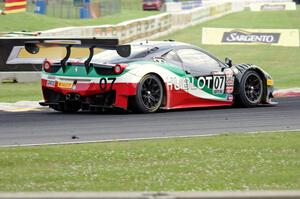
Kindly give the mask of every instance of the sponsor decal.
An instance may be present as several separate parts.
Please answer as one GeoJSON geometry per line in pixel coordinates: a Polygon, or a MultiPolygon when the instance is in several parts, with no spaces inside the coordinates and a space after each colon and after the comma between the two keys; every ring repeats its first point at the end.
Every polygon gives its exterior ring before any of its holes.
{"type": "Polygon", "coordinates": [[[266,5],[262,5],[260,9],[260,10],[269,11],[284,10],[286,9],[286,5],[282,4],[273,5],[271,4],[264,4],[266,5]]]}
{"type": "Polygon", "coordinates": [[[272,79],[268,79],[267,81],[267,85],[270,86],[274,85],[274,81],[272,79]]]}
{"type": "Polygon", "coordinates": [[[226,83],[227,86],[231,86],[234,85],[234,79],[232,76],[231,78],[227,78],[226,83]]]}
{"type": "Polygon", "coordinates": [[[228,86],[230,87],[226,87],[226,91],[224,91],[228,94],[229,94],[233,93],[234,89],[234,87],[232,86],[228,86]]]}
{"type": "Polygon", "coordinates": [[[230,94],[234,92],[234,83],[235,77],[233,75],[233,70],[231,69],[225,69],[224,72],[226,76],[226,84],[225,93],[230,94]]]}
{"type": "Polygon", "coordinates": [[[211,89],[212,89],[213,93],[216,94],[223,94],[225,90],[226,77],[223,73],[222,75],[205,76],[201,76],[193,78],[189,78],[189,77],[184,78],[170,77],[167,84],[169,89],[172,90],[184,90],[186,91],[191,90],[195,90],[199,89],[201,90],[205,88],[205,87],[211,89]]]}
{"type": "Polygon", "coordinates": [[[227,98],[228,101],[233,101],[233,95],[231,94],[229,94],[227,98]]]}
{"type": "Polygon", "coordinates": [[[56,83],[56,77],[54,76],[47,76],[47,82],[46,86],[49,87],[50,87],[54,88],[56,83]]]}
{"type": "Polygon", "coordinates": [[[47,85],[46,83],[47,87],[51,87],[54,88],[55,86],[56,81],[54,80],[47,80],[47,85]]]}
{"type": "Polygon", "coordinates": [[[253,33],[240,30],[234,30],[229,32],[224,32],[222,39],[222,42],[225,43],[265,43],[269,44],[270,43],[279,43],[280,33],[257,33],[253,32],[253,33]]]}
{"type": "Polygon", "coordinates": [[[73,82],[63,82],[59,81],[57,86],[60,88],[68,89],[72,88],[73,84],[73,82]]]}
{"type": "Polygon", "coordinates": [[[224,70],[224,72],[227,78],[228,77],[232,77],[233,75],[233,71],[230,67],[230,69],[228,68],[224,70]]]}
{"type": "Polygon", "coordinates": [[[265,3],[261,2],[263,3],[251,3],[250,6],[250,10],[253,11],[273,11],[290,10],[296,10],[296,3],[294,2],[271,2],[265,3]]]}
{"type": "Polygon", "coordinates": [[[226,28],[202,28],[202,43],[209,45],[263,45],[280,46],[299,47],[299,29],[248,29],[226,28]]]}

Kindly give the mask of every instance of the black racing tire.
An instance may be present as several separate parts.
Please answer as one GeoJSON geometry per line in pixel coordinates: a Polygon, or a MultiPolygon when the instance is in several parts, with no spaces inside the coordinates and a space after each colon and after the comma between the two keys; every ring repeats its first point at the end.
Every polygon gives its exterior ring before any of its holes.
{"type": "Polygon", "coordinates": [[[56,111],[67,113],[75,113],[77,112],[81,109],[80,104],[68,103],[64,103],[64,105],[53,105],[49,107],[53,109],[56,111]]]}
{"type": "Polygon", "coordinates": [[[161,81],[157,75],[151,74],[146,74],[140,81],[138,85],[136,95],[131,98],[130,97],[129,105],[130,109],[135,112],[140,113],[151,113],[155,112],[161,107],[164,95],[164,89],[161,81]]]}
{"type": "Polygon", "coordinates": [[[261,103],[263,98],[264,93],[264,89],[263,80],[259,74],[255,71],[253,70],[249,70],[244,73],[240,83],[239,86],[238,101],[237,105],[238,104],[244,107],[254,107],[261,103]]]}

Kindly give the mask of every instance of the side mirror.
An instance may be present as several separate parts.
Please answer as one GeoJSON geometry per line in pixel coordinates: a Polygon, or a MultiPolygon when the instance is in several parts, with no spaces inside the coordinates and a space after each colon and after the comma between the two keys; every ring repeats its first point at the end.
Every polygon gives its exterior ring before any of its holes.
{"type": "Polygon", "coordinates": [[[226,57],[225,59],[225,63],[230,67],[232,67],[232,60],[230,58],[226,57]]]}

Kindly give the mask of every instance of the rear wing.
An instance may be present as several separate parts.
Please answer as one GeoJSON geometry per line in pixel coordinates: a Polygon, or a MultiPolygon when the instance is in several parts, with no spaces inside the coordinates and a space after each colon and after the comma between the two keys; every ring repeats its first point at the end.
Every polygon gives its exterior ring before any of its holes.
{"type": "Polygon", "coordinates": [[[95,48],[102,49],[116,50],[119,55],[123,57],[128,57],[131,53],[131,45],[119,45],[118,39],[114,38],[52,38],[30,37],[18,37],[16,38],[0,38],[0,51],[9,51],[7,58],[2,54],[0,58],[0,62],[4,62],[9,65],[32,64],[41,64],[48,58],[56,60],[60,60],[61,65],[64,71],[67,62],[70,58],[79,60],[80,59],[87,57],[86,61],[84,63],[88,71],[93,55],[94,56],[95,48]]]}

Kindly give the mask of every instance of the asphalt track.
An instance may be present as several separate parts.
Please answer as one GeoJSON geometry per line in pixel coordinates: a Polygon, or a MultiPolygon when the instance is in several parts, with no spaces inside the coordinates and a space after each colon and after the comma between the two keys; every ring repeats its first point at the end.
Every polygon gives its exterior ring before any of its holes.
{"type": "Polygon", "coordinates": [[[41,111],[19,112],[0,112],[0,146],[13,145],[54,143],[119,139],[143,138],[177,136],[201,135],[227,133],[234,133],[260,131],[283,130],[289,130],[300,129],[300,97],[276,99],[280,103],[276,106],[270,107],[242,108],[219,108],[179,110],[152,114],[127,114],[123,113],[103,114],[88,113],[66,114],[48,110],[41,111]]]}

